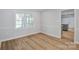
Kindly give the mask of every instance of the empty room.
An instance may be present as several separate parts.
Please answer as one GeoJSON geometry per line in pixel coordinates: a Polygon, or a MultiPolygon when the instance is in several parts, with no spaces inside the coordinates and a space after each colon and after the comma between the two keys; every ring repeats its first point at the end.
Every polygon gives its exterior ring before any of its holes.
{"type": "Polygon", "coordinates": [[[0,9],[0,50],[78,50],[79,48],[79,35],[78,37],[79,31],[79,10],[77,9],[0,9]]]}

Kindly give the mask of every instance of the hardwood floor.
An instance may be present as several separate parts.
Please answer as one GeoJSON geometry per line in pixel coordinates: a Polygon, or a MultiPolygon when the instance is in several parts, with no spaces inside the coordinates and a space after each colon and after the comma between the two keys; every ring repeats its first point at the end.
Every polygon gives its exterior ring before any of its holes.
{"type": "Polygon", "coordinates": [[[1,50],[78,50],[79,49],[79,45],[74,44],[72,40],[73,38],[72,39],[73,35],[74,34],[69,34],[70,32],[66,33],[62,36],[62,39],[60,39],[46,35],[47,34],[40,33],[28,36],[20,38],[15,39],[13,40],[5,41],[1,43],[1,50]]]}
{"type": "Polygon", "coordinates": [[[68,31],[63,31],[62,38],[63,40],[63,38],[66,39],[73,41],[74,41],[74,32],[68,31]]]}

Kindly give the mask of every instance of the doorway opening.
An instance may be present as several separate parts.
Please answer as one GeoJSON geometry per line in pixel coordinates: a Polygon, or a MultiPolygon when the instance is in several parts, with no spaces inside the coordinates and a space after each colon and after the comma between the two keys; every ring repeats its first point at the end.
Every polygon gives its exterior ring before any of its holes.
{"type": "Polygon", "coordinates": [[[75,29],[74,24],[74,9],[65,9],[67,10],[62,10],[61,13],[61,39],[65,41],[67,43],[74,43],[74,27],[75,29]]]}

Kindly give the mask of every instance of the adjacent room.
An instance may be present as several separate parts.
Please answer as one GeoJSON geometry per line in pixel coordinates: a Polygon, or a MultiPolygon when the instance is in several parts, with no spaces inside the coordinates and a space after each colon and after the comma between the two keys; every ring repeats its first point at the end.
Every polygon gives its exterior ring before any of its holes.
{"type": "MultiPolygon", "coordinates": [[[[74,42],[74,27],[75,29],[74,22],[74,10],[72,9],[68,9],[70,10],[65,10],[61,11],[61,20],[62,32],[61,34],[62,38],[61,36],[62,39],[67,38],[67,40],[69,40],[73,42],[74,42]]],[[[68,42],[67,41],[67,43],[68,43],[68,42]]]]}
{"type": "Polygon", "coordinates": [[[79,21],[77,21],[79,13],[79,10],[69,9],[0,9],[0,50],[77,50],[79,49],[79,45],[78,41],[79,42],[77,29],[75,29],[76,27],[79,28],[76,24],[79,24],[76,22],[79,22],[79,21]]]}

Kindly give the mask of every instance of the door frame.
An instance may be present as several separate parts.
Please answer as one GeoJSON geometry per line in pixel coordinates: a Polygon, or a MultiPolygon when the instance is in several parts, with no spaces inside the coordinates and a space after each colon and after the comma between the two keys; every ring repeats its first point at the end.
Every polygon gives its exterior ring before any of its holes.
{"type": "MultiPolygon", "coordinates": [[[[75,42],[73,42],[74,44],[78,43],[74,40],[76,40],[76,9],[72,9],[74,10],[74,37],[73,41],[75,42]]],[[[62,18],[60,18],[61,20],[61,38],[62,36],[62,18]]],[[[64,10],[61,10],[61,17],[62,15],[62,11],[64,10]]]]}

